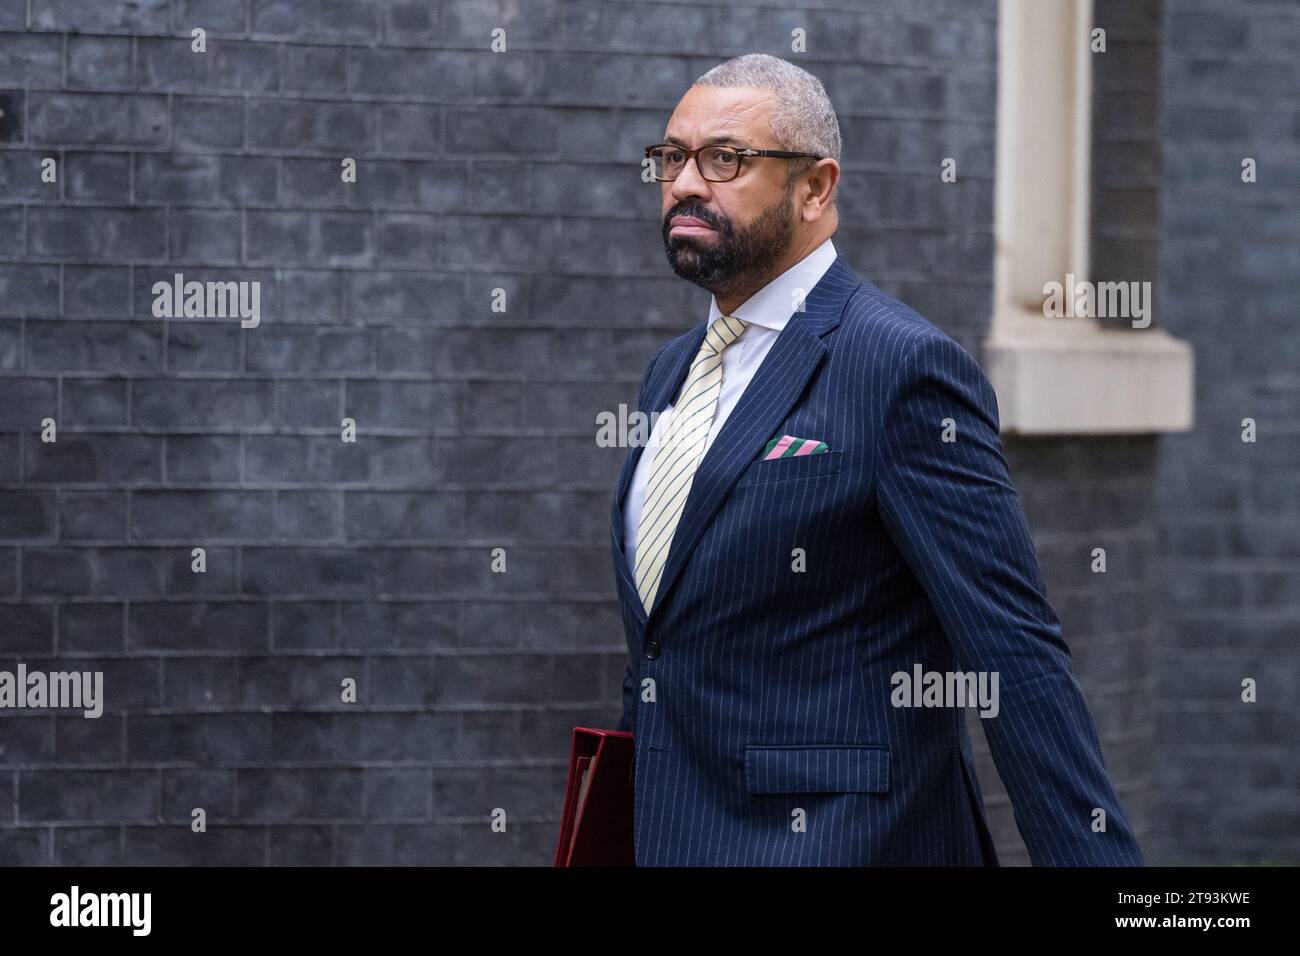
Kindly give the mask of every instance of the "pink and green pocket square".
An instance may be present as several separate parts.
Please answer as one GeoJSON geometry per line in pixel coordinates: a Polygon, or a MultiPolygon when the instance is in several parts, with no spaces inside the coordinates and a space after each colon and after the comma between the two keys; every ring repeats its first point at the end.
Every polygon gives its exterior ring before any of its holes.
{"type": "Polygon", "coordinates": [[[825,453],[831,449],[824,443],[815,439],[805,439],[790,435],[783,435],[768,442],[760,456],[760,460],[801,456],[825,453]]]}

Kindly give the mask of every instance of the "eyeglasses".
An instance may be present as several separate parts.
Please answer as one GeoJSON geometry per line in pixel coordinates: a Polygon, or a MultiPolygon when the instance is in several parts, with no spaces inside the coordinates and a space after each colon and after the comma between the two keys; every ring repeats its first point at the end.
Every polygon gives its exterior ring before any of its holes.
{"type": "Polygon", "coordinates": [[[819,160],[824,157],[809,153],[712,145],[691,149],[668,144],[646,146],[645,154],[652,162],[655,181],[673,181],[681,172],[689,160],[694,157],[700,174],[708,182],[725,182],[735,178],[739,171],[742,157],[759,157],[790,158],[807,157],[819,160]]]}

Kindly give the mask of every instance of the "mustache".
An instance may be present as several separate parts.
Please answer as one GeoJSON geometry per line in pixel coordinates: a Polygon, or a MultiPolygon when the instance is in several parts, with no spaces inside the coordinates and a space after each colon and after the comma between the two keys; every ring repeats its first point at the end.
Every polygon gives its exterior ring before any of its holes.
{"type": "Polygon", "coordinates": [[[673,217],[682,216],[698,219],[717,230],[721,232],[723,228],[721,223],[716,220],[706,211],[697,207],[679,207],[670,211],[663,219],[663,229],[666,234],[673,217]]]}

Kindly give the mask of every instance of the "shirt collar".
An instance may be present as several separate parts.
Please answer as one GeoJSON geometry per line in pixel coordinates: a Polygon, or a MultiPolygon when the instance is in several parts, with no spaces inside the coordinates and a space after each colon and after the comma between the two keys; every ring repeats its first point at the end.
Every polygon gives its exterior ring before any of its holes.
{"type": "MultiPolygon", "coordinates": [[[[742,321],[781,331],[794,313],[796,294],[806,297],[834,262],[838,255],[829,236],[823,243],[785,272],[771,281],[748,299],[731,314],[742,321]]],[[[723,315],[714,296],[710,306],[709,324],[723,315]]]]}

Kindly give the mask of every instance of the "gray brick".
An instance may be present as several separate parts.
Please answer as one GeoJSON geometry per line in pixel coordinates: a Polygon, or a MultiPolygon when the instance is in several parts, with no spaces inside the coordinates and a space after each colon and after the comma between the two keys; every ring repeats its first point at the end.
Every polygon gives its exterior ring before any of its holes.
{"type": "Polygon", "coordinates": [[[135,379],[132,383],[133,422],[139,427],[154,429],[191,428],[208,430],[226,428],[257,428],[269,425],[273,414],[273,383],[266,380],[189,380],[135,379]]]}
{"type": "Polygon", "coordinates": [[[306,149],[341,151],[341,155],[365,156],[374,142],[374,125],[377,114],[367,105],[313,100],[278,100],[266,99],[250,102],[249,131],[250,146],[261,149],[296,151],[306,149]]]}
{"type": "Polygon", "coordinates": [[[268,491],[179,491],[141,489],[133,493],[132,500],[130,535],[132,539],[188,540],[201,539],[207,541],[258,537],[259,530],[268,526],[272,516],[272,493],[268,491]]]}
{"type": "Polygon", "coordinates": [[[245,480],[296,483],[338,482],[397,483],[422,475],[427,479],[432,459],[431,444],[428,439],[369,438],[363,447],[343,443],[336,434],[309,437],[280,435],[269,436],[249,435],[245,440],[245,480]]]}
{"type": "Polygon", "coordinates": [[[228,867],[264,863],[266,856],[267,833],[265,827],[227,825],[212,827],[205,833],[193,833],[188,823],[183,825],[157,826],[128,826],[123,828],[125,847],[124,864],[129,867],[166,866],[219,866],[228,867]]]}
{"type": "Polygon", "coordinates": [[[365,770],[364,781],[365,815],[367,819],[406,819],[429,820],[432,810],[432,784],[433,772],[428,769],[391,769],[375,768],[365,770]]]}
{"type": "Polygon", "coordinates": [[[133,650],[162,650],[211,651],[263,650],[268,647],[268,613],[265,604],[249,602],[223,602],[209,603],[132,603],[127,630],[127,648],[133,650]]]}
{"type": "Polygon", "coordinates": [[[254,820],[283,820],[300,821],[312,819],[357,818],[362,814],[363,774],[360,770],[331,770],[309,769],[241,770],[237,778],[237,792],[241,816],[254,820]]]}
{"type": "Polygon", "coordinates": [[[18,594],[18,550],[13,548],[0,548],[0,595],[10,596],[18,594]]]}
{"type": "Polygon", "coordinates": [[[211,596],[226,596],[238,593],[238,549],[232,546],[224,547],[207,543],[207,538],[196,541],[187,541],[177,546],[163,548],[161,556],[163,582],[162,593],[168,596],[186,597],[211,596]],[[194,546],[203,546],[206,552],[206,571],[201,573],[194,572],[192,551],[194,546]]]}
{"type": "Polygon", "coordinates": [[[155,549],[124,547],[29,547],[23,552],[24,590],[31,595],[68,596],[108,596],[145,597],[157,596],[161,593],[160,555],[155,549]]]}
{"type": "Polygon", "coordinates": [[[447,153],[486,154],[516,153],[525,155],[553,153],[559,145],[559,126],[557,121],[545,113],[522,107],[500,107],[490,110],[464,107],[450,108],[446,108],[446,149],[447,153]]]}
{"type": "Polygon", "coordinates": [[[378,110],[381,149],[386,153],[412,154],[435,154],[440,151],[443,138],[443,108],[432,105],[410,105],[382,104],[378,110]]]}
{"type": "MultiPolygon", "coordinates": [[[[7,653],[27,655],[52,653],[54,648],[54,621],[53,604],[22,604],[0,603],[0,633],[5,634],[5,648],[7,653]]],[[[13,492],[0,492],[0,499],[11,496],[13,492]]],[[[7,730],[13,724],[5,724],[7,730]]]]}
{"type": "Polygon", "coordinates": [[[426,708],[435,704],[438,698],[439,665],[436,658],[404,656],[397,657],[379,657],[371,659],[369,666],[369,680],[365,691],[367,700],[386,707],[392,706],[426,708]]]}
{"type": "MultiPolygon", "coordinates": [[[[27,367],[34,370],[109,371],[124,373],[160,370],[163,362],[163,325],[159,322],[30,322],[27,327],[27,367]]],[[[101,380],[98,395],[70,394],[65,385],[64,406],[70,425],[126,424],[125,390],[121,381],[106,386],[101,380]]]]}
{"type": "Polygon", "coordinates": [[[167,32],[170,26],[170,0],[136,0],[130,4],[102,3],[97,0],[31,0],[29,6],[32,26],[38,29],[77,32],[121,31],[135,33],[167,32]]]}
{"type": "Polygon", "coordinates": [[[28,134],[35,141],[63,144],[109,144],[125,146],[160,147],[167,145],[170,130],[165,96],[134,94],[33,92],[29,95],[28,112],[29,121],[28,134]]]}
{"type": "Polygon", "coordinates": [[[235,707],[239,696],[240,662],[231,658],[169,657],[162,660],[162,706],[178,711],[202,711],[235,707]]]}
{"type": "Polygon", "coordinates": [[[273,658],[246,658],[241,662],[238,698],[238,706],[265,711],[345,709],[354,706],[342,701],[342,681],[349,678],[356,680],[358,687],[358,701],[363,704],[389,704],[368,685],[365,676],[365,661],[356,657],[295,657],[281,656],[273,658]]]}
{"type": "Polygon", "coordinates": [[[428,4],[420,0],[390,0],[384,12],[384,36],[391,44],[435,42],[441,42],[445,39],[442,29],[442,9],[428,4]]]}
{"type": "Polygon", "coordinates": [[[273,603],[274,646],[278,651],[331,649],[339,647],[338,605],[331,602],[292,601],[273,603]]]}
{"type": "Polygon", "coordinates": [[[0,538],[13,539],[39,539],[53,537],[56,515],[56,497],[51,491],[0,490],[0,538]]]}
{"type": "Polygon", "coordinates": [[[237,317],[209,322],[192,319],[166,322],[168,369],[174,371],[199,372],[238,371],[241,367],[241,320],[237,317]]]}
{"type": "Polygon", "coordinates": [[[243,570],[242,591],[254,595],[328,595],[338,597],[366,595],[373,588],[371,560],[365,553],[350,549],[326,548],[250,548],[243,549],[243,570]]]}
{"type": "Polygon", "coordinates": [[[99,90],[117,88],[124,89],[132,87],[131,60],[131,38],[127,36],[95,36],[73,35],[67,39],[67,82],[69,87],[99,90]]]}
{"type": "Polygon", "coordinates": [[[130,268],[119,266],[93,266],[67,265],[64,270],[64,305],[67,316],[126,317],[131,314],[130,268]]]}
{"type": "Polygon", "coordinates": [[[187,154],[183,153],[167,154],[149,153],[136,155],[135,185],[138,200],[154,202],[190,202],[207,205],[274,202],[277,192],[277,160],[270,157],[187,154]]]}
{"type": "Polygon", "coordinates": [[[192,811],[198,807],[204,810],[210,827],[237,818],[236,785],[236,772],[232,770],[182,769],[162,770],[161,816],[164,821],[189,826],[193,820],[192,811]]]}
{"type": "Polygon", "coordinates": [[[236,149],[244,146],[244,113],[243,100],[237,97],[217,98],[178,95],[172,97],[173,145],[179,150],[189,150],[236,149]]]}
{"type": "Polygon", "coordinates": [[[333,857],[333,826],[270,826],[268,830],[269,851],[268,866],[308,866],[317,867],[330,865],[333,857]]]}
{"type": "Polygon", "coordinates": [[[64,424],[74,428],[125,428],[127,416],[126,407],[126,381],[121,378],[72,378],[64,383],[64,424]]]}
{"type": "Polygon", "coordinates": [[[240,477],[240,438],[236,435],[169,435],[165,440],[167,452],[167,479],[176,482],[205,482],[238,481],[240,477]]]}
{"type": "Polygon", "coordinates": [[[465,208],[466,178],[464,165],[458,162],[444,163],[394,162],[368,160],[360,164],[356,183],[344,183],[341,178],[339,161],[329,159],[285,159],[285,200],[295,205],[310,206],[358,205],[369,208],[402,206],[441,211],[465,208]]]}
{"type": "Polygon", "coordinates": [[[25,822],[115,822],[142,821],[156,817],[159,803],[157,774],[147,770],[32,770],[23,773],[19,781],[19,819],[25,822]]]}
{"type": "Polygon", "coordinates": [[[35,435],[26,437],[26,475],[28,481],[38,483],[55,482],[88,483],[106,481],[141,481],[158,480],[161,476],[161,440],[140,435],[65,434],[53,443],[42,443],[35,435]]]}
{"type": "Polygon", "coordinates": [[[26,137],[26,113],[28,96],[21,90],[0,90],[0,142],[15,143],[24,142],[26,137]]]}
{"type": "Polygon", "coordinates": [[[63,170],[66,194],[69,199],[124,201],[130,196],[130,156],[119,153],[73,153],[68,153],[63,170]]]}
{"type": "MultiPolygon", "coordinates": [[[[36,714],[28,713],[17,716],[9,712],[3,717],[4,745],[0,749],[0,766],[18,766],[26,764],[47,763],[54,759],[54,717],[48,713],[36,714]]],[[[5,661],[5,668],[11,670],[16,661],[5,661]]],[[[7,814],[4,819],[14,820],[13,814],[7,814]]]]}
{"type": "MultiPolygon", "coordinates": [[[[542,768],[504,768],[444,769],[434,775],[433,796],[435,819],[469,817],[486,822],[494,808],[501,807],[513,818],[535,816],[554,811],[546,802],[555,794],[552,770],[542,768]]],[[[458,850],[468,849],[462,843],[458,850]]]]}
{"type": "Polygon", "coordinates": [[[193,52],[190,43],[172,38],[142,38],[137,39],[136,80],[139,89],[146,90],[204,92],[227,91],[263,92],[276,90],[280,84],[278,51],[273,45],[209,38],[205,53],[193,52]]]}
{"type": "Polygon", "coordinates": [[[116,826],[98,827],[74,827],[62,826],[49,829],[53,836],[53,863],[57,866],[118,866],[122,865],[121,842],[121,828],[116,826]]]}
{"type": "Polygon", "coordinates": [[[59,36],[36,34],[12,34],[5,37],[6,56],[0,62],[0,85],[16,87],[58,87],[62,85],[62,40],[59,36]]]}
{"type": "Polygon", "coordinates": [[[387,825],[339,826],[335,828],[336,839],[335,860],[337,865],[362,866],[424,866],[455,865],[457,847],[462,840],[461,827],[420,825],[387,825]]]}
{"type": "Polygon", "coordinates": [[[410,761],[423,763],[457,759],[460,715],[453,713],[410,712],[406,713],[299,714],[274,714],[274,761],[322,761],[341,762],[378,761],[410,761]]]}
{"type": "Polygon", "coordinates": [[[298,427],[305,428],[336,427],[340,419],[339,415],[341,383],[333,380],[309,381],[304,379],[276,382],[277,421],[282,427],[293,428],[298,427]]]}
{"type": "Polygon", "coordinates": [[[127,715],[127,759],[134,763],[153,763],[212,768],[249,762],[263,762],[269,759],[270,728],[269,715],[261,714],[193,714],[127,715]]]}
{"type": "Polygon", "coordinates": [[[466,314],[469,306],[465,299],[465,279],[452,275],[443,276],[404,271],[366,270],[348,275],[350,297],[359,322],[387,322],[400,321],[426,324],[435,313],[458,317],[466,314]]]}
{"type": "Polygon", "coordinates": [[[378,36],[379,24],[379,8],[368,4],[343,4],[325,0],[249,0],[252,33],[299,39],[325,39],[367,41],[378,36]]]}
{"type": "MultiPolygon", "coordinates": [[[[285,490],[276,492],[274,524],[276,538],[283,540],[338,540],[341,536],[342,493],[332,491],[297,491],[285,490]]],[[[281,632],[277,624],[277,635],[281,632]]]]}
{"type": "Polygon", "coordinates": [[[249,262],[265,262],[286,261],[306,265],[332,264],[336,265],[361,264],[370,261],[375,245],[371,220],[367,214],[347,212],[322,213],[306,212],[248,212],[247,217],[248,242],[247,255],[249,262]]]}
{"type": "Polygon", "coordinates": [[[51,851],[51,828],[44,827],[38,828],[29,827],[17,829],[0,828],[0,863],[9,866],[40,866],[49,864],[51,851]]]}
{"type": "Polygon", "coordinates": [[[0,264],[0,295],[6,303],[6,314],[12,316],[51,316],[58,314],[59,286],[59,271],[57,266],[34,264],[0,264]]]}
{"type": "Polygon", "coordinates": [[[25,211],[21,206],[10,208],[0,208],[0,256],[15,259],[25,258],[28,251],[25,223],[25,211]]]}
{"type": "Polygon", "coordinates": [[[314,328],[307,326],[280,325],[259,328],[254,342],[250,343],[245,355],[245,366],[249,371],[274,372],[345,371],[352,372],[367,372],[371,367],[371,335],[367,330],[356,328],[314,328]]]}
{"type": "MultiPolygon", "coordinates": [[[[84,764],[116,764],[122,761],[124,753],[124,717],[107,713],[107,700],[104,714],[97,718],[90,719],[80,715],[56,717],[56,739],[55,756],[60,765],[73,766],[84,764]]],[[[105,675],[105,696],[110,699],[112,694],[105,675]]],[[[77,662],[78,669],[92,670],[88,664],[77,662]]]]}
{"type": "Polygon", "coordinates": [[[29,217],[30,250],[37,255],[93,258],[100,260],[161,258],[165,252],[163,241],[165,216],[161,210],[80,207],[76,208],[33,210],[29,217]]]}
{"type": "Polygon", "coordinates": [[[386,600],[381,602],[348,602],[340,607],[339,642],[343,648],[386,649],[450,650],[458,646],[461,631],[459,605],[449,602],[397,601],[386,600]]]}
{"type": "Polygon", "coordinates": [[[486,48],[494,28],[505,29],[508,38],[514,38],[530,45],[543,44],[557,40],[561,19],[567,12],[557,0],[542,0],[522,7],[512,3],[490,0],[475,2],[471,0],[451,0],[446,6],[444,28],[446,40],[469,45],[479,44],[486,48]]]}
{"type": "Polygon", "coordinates": [[[319,94],[324,93],[342,94],[347,90],[349,50],[345,47],[327,46],[291,45],[284,48],[285,63],[283,88],[288,91],[319,94]]]}
{"type": "Polygon", "coordinates": [[[358,380],[348,380],[346,384],[344,406],[345,414],[356,420],[359,432],[369,429],[403,428],[424,431],[455,428],[459,418],[456,411],[458,388],[452,383],[358,380]]]}
{"type": "Polygon", "coordinates": [[[210,264],[238,264],[241,260],[242,234],[242,215],[235,211],[193,210],[174,210],[169,213],[169,256],[174,261],[198,261],[210,264]]]}
{"type": "Polygon", "coordinates": [[[22,436],[18,434],[0,434],[0,481],[9,482],[17,482],[21,480],[21,454],[22,436]]]}
{"type": "MultiPolygon", "coordinates": [[[[529,170],[522,169],[516,164],[507,162],[475,161],[470,164],[467,205],[476,211],[489,212],[519,211],[530,208],[529,170]]],[[[547,185],[559,189],[559,181],[547,179],[546,186],[540,185],[546,168],[540,164],[531,164],[533,180],[543,190],[547,185]]],[[[568,194],[570,202],[583,200],[585,193],[580,195],[571,190],[568,194]]],[[[546,200],[540,200],[538,205],[531,208],[539,208],[546,200]]],[[[587,175],[595,177],[594,171],[589,171],[587,175]]]]}
{"type": "Polygon", "coordinates": [[[15,427],[36,434],[41,428],[41,420],[47,417],[57,417],[57,382],[47,379],[6,377],[0,383],[4,400],[0,402],[0,426],[8,428],[15,427]]]}
{"type": "Polygon", "coordinates": [[[124,604],[110,601],[65,603],[59,606],[58,643],[61,652],[96,653],[109,653],[124,650],[124,604]]]}
{"type": "Polygon", "coordinates": [[[455,538],[465,534],[466,527],[461,517],[464,513],[464,496],[456,493],[433,496],[426,493],[386,492],[352,492],[345,495],[345,525],[348,539],[353,541],[440,538],[455,538]]]}
{"type": "Polygon", "coordinates": [[[443,98],[456,98],[468,96],[473,92],[470,81],[473,58],[471,54],[444,51],[401,49],[357,48],[351,52],[350,68],[355,90],[363,94],[423,94],[443,98]]]}

